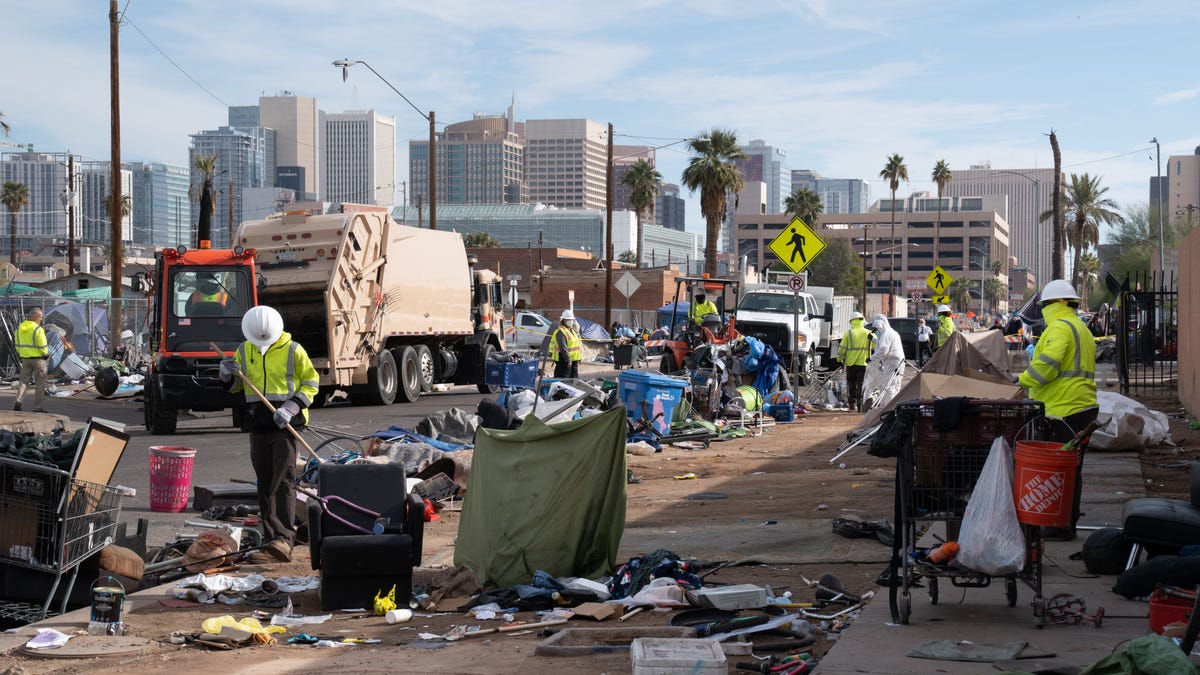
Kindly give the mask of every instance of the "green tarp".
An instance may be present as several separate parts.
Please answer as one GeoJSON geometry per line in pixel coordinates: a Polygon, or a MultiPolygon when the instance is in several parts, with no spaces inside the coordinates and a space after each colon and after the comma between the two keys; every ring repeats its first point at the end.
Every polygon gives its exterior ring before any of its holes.
{"type": "Polygon", "coordinates": [[[459,527],[454,563],[467,565],[485,585],[503,587],[530,582],[535,571],[541,569],[555,576],[577,576],[593,579],[613,573],[626,515],[625,408],[618,406],[604,413],[548,426],[530,415],[516,431],[478,430],[465,501],[459,527]]]}

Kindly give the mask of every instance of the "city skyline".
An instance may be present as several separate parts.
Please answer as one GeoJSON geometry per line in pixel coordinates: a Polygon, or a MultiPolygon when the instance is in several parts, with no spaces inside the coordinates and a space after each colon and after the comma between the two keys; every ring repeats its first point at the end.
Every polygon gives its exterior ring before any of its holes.
{"type": "MultiPolygon", "coordinates": [[[[1200,88],[1180,59],[1161,56],[1160,44],[1191,44],[1183,32],[1200,10],[1185,2],[1103,3],[1066,7],[1020,2],[1014,5],[909,3],[838,6],[818,0],[762,6],[645,0],[602,10],[587,3],[419,6],[396,2],[373,6],[370,14],[333,11],[321,3],[249,2],[232,23],[219,8],[195,4],[129,2],[121,35],[123,160],[186,165],[189,134],[223,124],[227,109],[282,90],[317,99],[322,110],[373,110],[396,117],[398,179],[408,175],[407,141],[427,136],[428,124],[368,70],[352,66],[346,83],[331,63],[338,58],[364,59],[424,112],[433,109],[445,124],[468,120],[475,111],[499,109],[514,97],[522,119],[588,119],[615,124],[616,144],[658,146],[657,163],[665,181],[677,183],[688,156],[681,140],[716,126],[733,129],[743,145],[756,138],[787,151],[791,168],[868,181],[873,196],[885,193],[877,173],[890,153],[903,154],[912,179],[900,193],[935,189],[927,175],[939,158],[958,171],[988,160],[996,169],[1052,167],[1046,133],[1054,128],[1063,147],[1064,171],[1100,175],[1122,208],[1148,201],[1147,179],[1156,173],[1152,136],[1162,141],[1162,157],[1192,154],[1200,139],[1191,119],[1200,88]],[[1082,63],[1098,78],[1121,88],[1118,96],[1079,92],[1062,73],[1065,64],[1082,63]],[[404,50],[392,49],[396,25],[403,27],[404,50]],[[197,40],[195,25],[221,26],[197,40]],[[766,49],[740,50],[742,44],[772,45],[766,49]]],[[[11,14],[2,49],[12,60],[31,64],[11,72],[11,92],[37,92],[0,101],[13,132],[3,141],[45,152],[73,152],[83,160],[104,161],[108,152],[107,8],[79,0],[54,8],[31,7],[11,14]]],[[[684,191],[688,231],[703,231],[697,196],[684,191]]]]}

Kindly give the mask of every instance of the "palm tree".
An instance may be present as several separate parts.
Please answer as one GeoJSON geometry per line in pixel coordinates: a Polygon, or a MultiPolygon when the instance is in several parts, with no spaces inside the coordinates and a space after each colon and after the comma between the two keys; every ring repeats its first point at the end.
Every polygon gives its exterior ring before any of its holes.
{"type": "MultiPolygon", "coordinates": [[[[1051,275],[1052,279],[1060,279],[1065,278],[1064,261],[1064,219],[1065,209],[1063,205],[1062,164],[1061,152],[1056,134],[1052,129],[1049,136],[1054,164],[1054,177],[1051,209],[1047,212],[1053,220],[1052,231],[1052,246],[1051,275]]],[[[1038,279],[1039,284],[1044,285],[1044,280],[1038,279]]]]}
{"type": "Polygon", "coordinates": [[[938,254],[938,249],[940,241],[940,224],[942,212],[942,201],[943,193],[946,187],[952,181],[952,172],[944,159],[937,162],[931,173],[931,178],[937,186],[938,209],[933,252],[934,263],[937,264],[938,254]]]}
{"type": "Polygon", "coordinates": [[[478,231],[463,236],[464,246],[470,248],[500,248],[501,244],[490,232],[478,231]]]}
{"type": "Polygon", "coordinates": [[[705,271],[711,276],[717,276],[717,245],[720,232],[720,226],[726,217],[727,198],[728,192],[739,193],[744,187],[743,176],[734,161],[746,157],[738,146],[735,131],[716,128],[688,141],[689,149],[693,154],[682,174],[682,182],[692,191],[700,191],[701,201],[701,211],[706,220],[705,271]]]}
{"type": "Polygon", "coordinates": [[[0,201],[10,212],[10,262],[15,268],[17,265],[17,214],[22,207],[28,205],[30,200],[28,186],[23,183],[12,181],[6,181],[0,189],[0,201]]]}
{"type": "Polygon", "coordinates": [[[961,277],[951,282],[946,294],[950,296],[952,306],[962,311],[969,309],[971,301],[970,290],[973,286],[974,282],[963,277],[961,277]]]}
{"type": "Polygon", "coordinates": [[[992,308],[998,307],[1000,301],[1007,297],[1008,291],[1008,284],[1004,281],[995,277],[988,277],[985,281],[983,287],[983,293],[985,300],[989,303],[992,308]]]}
{"type": "MultiPolygon", "coordinates": [[[[131,195],[127,193],[122,193],[120,201],[120,213],[113,214],[112,194],[108,194],[105,199],[106,208],[112,219],[110,222],[122,223],[125,215],[132,212],[132,199],[131,195]]],[[[132,239],[132,232],[124,239],[132,239]]]]}
{"type": "Polygon", "coordinates": [[[637,264],[637,252],[630,250],[626,250],[618,255],[617,261],[626,264],[637,264]]]}
{"type": "Polygon", "coordinates": [[[880,171],[880,177],[887,180],[891,193],[891,228],[889,246],[893,248],[890,253],[889,276],[889,285],[888,292],[889,296],[894,293],[895,227],[896,199],[896,193],[901,180],[908,182],[909,177],[907,167],[904,163],[904,158],[897,153],[895,153],[886,159],[885,167],[880,171]]]}
{"type": "Polygon", "coordinates": [[[784,203],[785,213],[793,215],[811,227],[815,227],[818,220],[823,213],[824,206],[819,195],[814,191],[806,187],[800,187],[787,196],[784,203]]]}
{"type": "Polygon", "coordinates": [[[1083,308],[1087,309],[1091,286],[1098,277],[1098,273],[1101,267],[1100,262],[1097,256],[1089,252],[1085,252],[1080,255],[1076,264],[1076,268],[1080,275],[1082,282],[1078,289],[1081,295],[1083,308]]]}
{"type": "Polygon", "coordinates": [[[8,136],[11,130],[11,128],[3,119],[6,115],[0,110],[0,131],[3,131],[4,136],[8,136]]]}
{"type": "Polygon", "coordinates": [[[1105,196],[1109,188],[1100,186],[1101,176],[1092,177],[1085,173],[1081,175],[1071,174],[1064,196],[1064,203],[1065,216],[1071,221],[1071,227],[1066,230],[1066,238],[1074,253],[1072,280],[1078,290],[1084,280],[1080,267],[1081,254],[1091,246],[1098,244],[1100,223],[1109,224],[1122,222],[1123,218],[1115,209],[1119,208],[1115,201],[1105,196]]]}
{"type": "Polygon", "coordinates": [[[215,174],[217,154],[210,155],[196,155],[193,159],[192,168],[199,172],[202,182],[201,187],[193,186],[191,197],[199,202],[199,218],[197,226],[197,239],[194,245],[199,246],[199,242],[211,240],[211,226],[215,202],[215,192],[212,181],[215,174]]]}
{"type": "Polygon", "coordinates": [[[652,214],[662,177],[652,164],[643,157],[636,161],[622,177],[622,184],[631,188],[630,203],[637,215],[638,221],[637,250],[636,261],[638,268],[642,265],[644,246],[644,225],[648,223],[650,214],[652,214]]]}

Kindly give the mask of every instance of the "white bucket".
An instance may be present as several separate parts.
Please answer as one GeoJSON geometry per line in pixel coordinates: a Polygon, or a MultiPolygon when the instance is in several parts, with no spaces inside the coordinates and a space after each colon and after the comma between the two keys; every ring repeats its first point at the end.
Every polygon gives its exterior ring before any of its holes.
{"type": "Polygon", "coordinates": [[[88,365],[78,356],[74,354],[67,354],[58,367],[71,379],[81,379],[89,370],[88,365]]]}

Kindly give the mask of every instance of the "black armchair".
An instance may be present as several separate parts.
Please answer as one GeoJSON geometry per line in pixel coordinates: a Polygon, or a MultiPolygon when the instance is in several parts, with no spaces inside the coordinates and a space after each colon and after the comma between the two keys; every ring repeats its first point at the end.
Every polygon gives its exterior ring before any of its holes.
{"type": "Polygon", "coordinates": [[[1154,497],[1137,498],[1129,501],[1124,505],[1122,517],[1125,538],[1134,545],[1127,566],[1131,567],[1137,562],[1144,547],[1150,555],[1167,554],[1178,554],[1184,546],[1200,544],[1200,460],[1191,464],[1190,500],[1184,500],[1154,497]]]}
{"type": "Polygon", "coordinates": [[[418,495],[406,493],[405,470],[401,464],[343,464],[325,463],[318,469],[318,493],[322,498],[335,496],[388,518],[381,534],[367,534],[355,527],[371,533],[377,520],[332,499],[325,505],[311,496],[307,504],[312,568],[319,571],[320,582],[319,597],[322,609],[338,609],[370,607],[377,592],[387,593],[395,583],[397,604],[403,608],[411,598],[413,568],[421,562],[424,519],[424,502],[418,495]]]}

